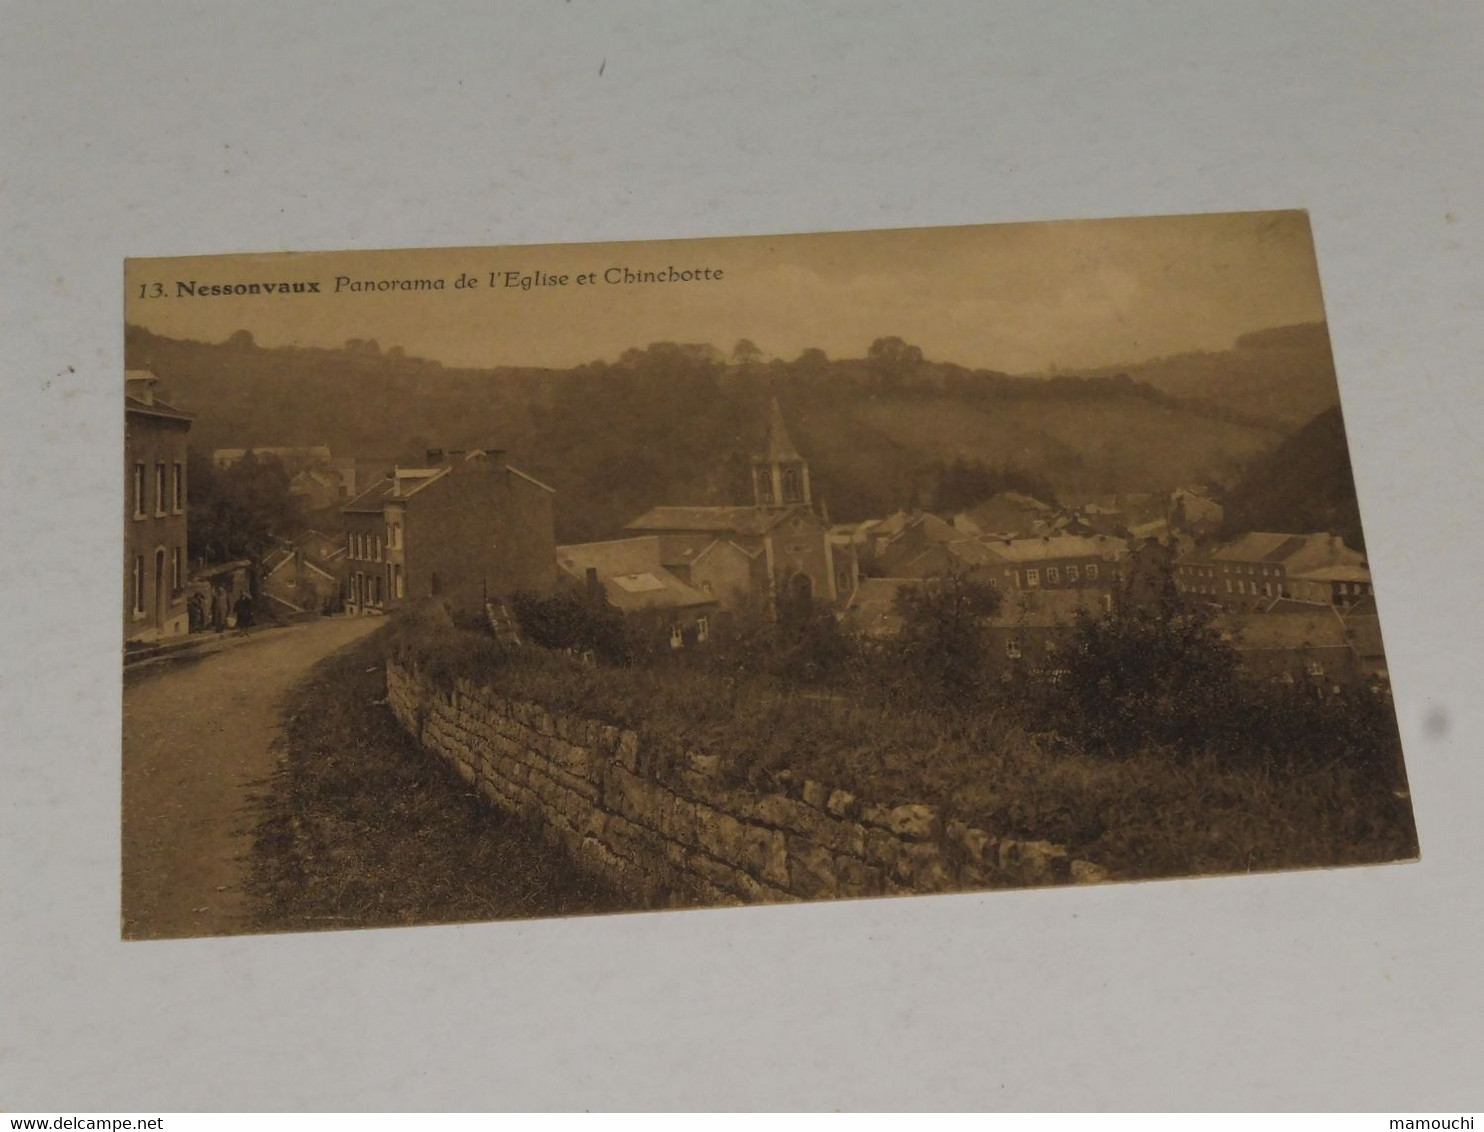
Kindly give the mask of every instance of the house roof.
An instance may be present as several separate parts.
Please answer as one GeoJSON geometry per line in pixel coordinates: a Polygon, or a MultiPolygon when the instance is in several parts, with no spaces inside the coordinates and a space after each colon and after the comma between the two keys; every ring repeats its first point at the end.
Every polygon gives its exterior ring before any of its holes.
{"type": "Polygon", "coordinates": [[[896,611],[897,595],[902,588],[922,585],[920,580],[903,578],[862,578],[847,603],[844,614],[844,621],[847,627],[870,636],[889,636],[900,630],[903,621],[896,611]]]}
{"type": "Polygon", "coordinates": [[[1355,582],[1368,583],[1372,580],[1370,572],[1365,566],[1338,564],[1295,572],[1290,569],[1289,577],[1296,580],[1355,582]]]}
{"type": "Polygon", "coordinates": [[[661,506],[652,508],[627,524],[625,530],[640,532],[707,532],[758,535],[766,532],[798,508],[774,508],[766,509],[750,506],[661,506]]]}
{"type": "Polygon", "coordinates": [[[1273,562],[1283,562],[1308,543],[1308,536],[1273,532],[1248,532],[1230,543],[1213,551],[1210,557],[1212,561],[1273,562]]]}
{"type": "Polygon", "coordinates": [[[556,547],[557,566],[572,579],[585,580],[588,569],[595,570],[609,602],[624,611],[715,605],[715,598],[683,582],[661,563],[661,539],[655,535],[556,547]]]}
{"type": "Polygon", "coordinates": [[[1122,540],[1103,535],[1085,536],[1063,534],[1033,538],[987,541],[983,543],[1005,562],[1032,562],[1068,558],[1093,558],[1106,559],[1120,557],[1127,550],[1122,540]]]}
{"type": "Polygon", "coordinates": [[[510,473],[549,493],[555,494],[557,490],[531,475],[512,465],[506,464],[506,470],[510,473]]]}
{"type": "Polygon", "coordinates": [[[1239,651],[1281,650],[1299,650],[1317,648],[1344,648],[1350,646],[1344,623],[1331,607],[1307,613],[1292,612],[1229,614],[1217,620],[1239,651]]]}
{"type": "Polygon", "coordinates": [[[393,493],[394,481],[389,477],[377,482],[344,505],[341,509],[342,513],[380,513],[385,499],[393,493]]]}

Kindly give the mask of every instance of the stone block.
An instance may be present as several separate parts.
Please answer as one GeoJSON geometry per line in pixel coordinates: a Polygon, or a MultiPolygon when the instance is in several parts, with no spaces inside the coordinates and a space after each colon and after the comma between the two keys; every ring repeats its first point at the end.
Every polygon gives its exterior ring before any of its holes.
{"type": "Polygon", "coordinates": [[[838,895],[845,897],[861,897],[877,895],[883,891],[883,875],[880,869],[852,856],[840,855],[835,858],[834,867],[838,880],[838,895]]]}
{"type": "Polygon", "coordinates": [[[638,768],[639,746],[639,738],[636,732],[628,730],[622,730],[619,735],[615,750],[618,762],[626,769],[631,772],[637,772],[638,768]]]}
{"type": "Polygon", "coordinates": [[[1070,880],[1075,884],[1092,884],[1105,883],[1111,880],[1111,875],[1106,868],[1092,862],[1080,859],[1075,859],[1070,862],[1069,872],[1070,880]]]}
{"type": "Polygon", "coordinates": [[[918,843],[905,845],[894,875],[914,891],[929,893],[952,891],[956,889],[956,879],[944,860],[942,852],[937,845],[918,843]]]}
{"type": "Polygon", "coordinates": [[[836,874],[834,857],[828,849],[797,836],[788,836],[787,841],[788,887],[791,892],[806,899],[832,897],[838,894],[838,878],[836,874]]]}
{"type": "Polygon", "coordinates": [[[936,838],[940,831],[937,807],[920,804],[910,804],[893,807],[888,817],[888,828],[897,836],[911,840],[924,841],[936,838]]]}
{"type": "Polygon", "coordinates": [[[894,872],[902,855],[903,843],[887,831],[877,828],[866,829],[865,846],[866,851],[864,855],[868,862],[887,872],[894,872]]]}
{"type": "Polygon", "coordinates": [[[806,779],[803,784],[801,795],[805,803],[818,809],[824,809],[830,796],[830,787],[811,779],[806,779]]]}
{"type": "Polygon", "coordinates": [[[723,768],[723,761],[720,756],[707,754],[697,751],[689,751],[686,757],[688,767],[695,773],[711,778],[720,778],[723,768]]]}
{"type": "Polygon", "coordinates": [[[843,818],[853,813],[856,806],[856,796],[846,791],[837,789],[831,792],[826,802],[825,808],[828,813],[834,816],[843,818]]]}
{"type": "Polygon", "coordinates": [[[1005,840],[1000,843],[999,862],[1002,872],[1015,883],[1031,886],[1063,883],[1069,879],[1070,871],[1067,849],[1047,841],[1025,841],[1005,840]]]}

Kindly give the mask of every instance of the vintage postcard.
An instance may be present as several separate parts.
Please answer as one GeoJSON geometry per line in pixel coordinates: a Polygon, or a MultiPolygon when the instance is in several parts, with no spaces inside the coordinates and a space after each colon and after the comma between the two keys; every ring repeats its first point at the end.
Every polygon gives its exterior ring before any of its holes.
{"type": "Polygon", "coordinates": [[[445,922],[1093,883],[1414,859],[1417,843],[1309,226],[1301,211],[637,243],[134,259],[125,265],[124,662],[122,933],[137,939],[445,922]]]}

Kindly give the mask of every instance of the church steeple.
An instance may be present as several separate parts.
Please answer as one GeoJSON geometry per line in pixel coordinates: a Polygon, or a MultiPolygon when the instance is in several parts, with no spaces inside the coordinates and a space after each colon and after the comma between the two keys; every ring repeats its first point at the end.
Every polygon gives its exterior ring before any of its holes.
{"type": "Polygon", "coordinates": [[[797,450],[789,433],[776,397],[771,399],[767,439],[763,452],[753,458],[753,474],[755,502],[759,507],[809,506],[812,502],[808,463],[797,450]]]}

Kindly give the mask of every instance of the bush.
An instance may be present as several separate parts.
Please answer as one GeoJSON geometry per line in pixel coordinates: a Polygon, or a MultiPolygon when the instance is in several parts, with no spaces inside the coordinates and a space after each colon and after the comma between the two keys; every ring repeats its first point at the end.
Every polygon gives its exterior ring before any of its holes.
{"type": "Polygon", "coordinates": [[[933,700],[967,706],[981,704],[990,691],[988,621],[998,610],[1002,601],[998,589],[962,576],[927,579],[921,586],[901,588],[895,606],[903,622],[902,630],[882,659],[894,664],[933,700]]]}
{"type": "Polygon", "coordinates": [[[1092,754],[1126,756],[1153,750],[1186,762],[1207,755],[1225,767],[1317,767],[1336,763],[1375,774],[1384,782],[1401,784],[1400,743],[1390,705],[1372,690],[1356,686],[1340,697],[1318,698],[1311,689],[1260,680],[1245,669],[1236,650],[1217,633],[1205,612],[1174,602],[1148,606],[1121,604],[1106,614],[1079,613],[1057,658],[1057,671],[1039,673],[1029,681],[1022,703],[1030,724],[1058,731],[1092,754]]]}
{"type": "Polygon", "coordinates": [[[458,627],[447,607],[437,600],[430,599],[401,608],[391,617],[385,640],[384,655],[389,659],[417,669],[439,683],[448,683],[455,679],[485,680],[502,668],[508,660],[507,650],[487,631],[458,627]]]}
{"type": "Polygon", "coordinates": [[[633,660],[635,649],[622,613],[605,599],[571,591],[563,591],[544,599],[529,593],[516,593],[511,600],[512,610],[525,636],[534,643],[549,648],[583,653],[589,651],[608,663],[627,664],[633,660]]]}

